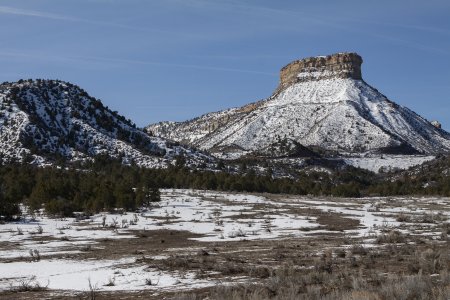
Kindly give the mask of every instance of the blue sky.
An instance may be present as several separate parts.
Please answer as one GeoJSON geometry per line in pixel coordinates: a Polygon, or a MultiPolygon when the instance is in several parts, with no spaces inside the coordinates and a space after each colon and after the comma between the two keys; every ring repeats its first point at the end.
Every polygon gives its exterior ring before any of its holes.
{"type": "Polygon", "coordinates": [[[278,84],[280,68],[295,59],[344,51],[358,52],[363,58],[363,78],[393,101],[410,108],[428,119],[441,121],[445,129],[450,129],[450,1],[356,1],[180,0],[0,0],[0,81],[15,81],[21,78],[42,78],[66,80],[79,85],[111,108],[120,112],[140,126],[163,120],[185,120],[207,112],[238,106],[268,97],[278,84]]]}

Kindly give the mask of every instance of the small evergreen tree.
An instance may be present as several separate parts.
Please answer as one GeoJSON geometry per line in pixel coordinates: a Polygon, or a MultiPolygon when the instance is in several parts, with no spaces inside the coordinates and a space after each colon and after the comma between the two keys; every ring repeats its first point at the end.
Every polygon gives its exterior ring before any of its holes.
{"type": "Polygon", "coordinates": [[[150,196],[149,198],[150,202],[157,202],[161,201],[161,198],[159,188],[155,187],[152,187],[150,190],[150,196]]]}
{"type": "Polygon", "coordinates": [[[11,219],[15,216],[19,216],[20,214],[20,209],[17,203],[5,198],[2,191],[0,189],[0,219],[5,218],[3,219],[9,220],[11,219]]]}

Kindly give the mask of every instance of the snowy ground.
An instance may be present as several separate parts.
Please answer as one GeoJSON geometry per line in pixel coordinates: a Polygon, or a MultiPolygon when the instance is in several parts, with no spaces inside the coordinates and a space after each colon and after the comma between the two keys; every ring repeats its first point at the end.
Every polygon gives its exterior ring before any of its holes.
{"type": "Polygon", "coordinates": [[[349,165],[360,168],[369,170],[377,173],[381,171],[405,170],[411,168],[409,167],[420,165],[435,158],[435,156],[411,155],[382,155],[374,157],[365,157],[345,158],[344,161],[349,165]]]}
{"type": "MultiPolygon", "coordinates": [[[[120,214],[99,214],[84,220],[68,219],[50,219],[43,215],[17,223],[0,224],[0,291],[7,291],[25,285],[37,285],[53,290],[89,291],[89,281],[92,287],[99,291],[124,291],[151,290],[156,292],[192,289],[210,286],[225,282],[239,282],[246,279],[238,276],[207,278],[184,268],[161,268],[160,261],[170,265],[170,259],[183,254],[191,255],[203,248],[223,244],[235,246],[244,241],[276,241],[312,239],[320,235],[329,234],[334,236],[338,234],[376,247],[374,241],[377,235],[395,229],[409,235],[438,239],[441,233],[441,226],[450,216],[450,201],[446,198],[383,198],[349,199],[317,198],[298,196],[231,194],[209,191],[181,190],[163,190],[162,201],[146,211],[120,214]],[[178,237],[169,237],[174,233],[186,233],[178,237]]],[[[251,251],[247,248],[233,251],[251,251]]]]}

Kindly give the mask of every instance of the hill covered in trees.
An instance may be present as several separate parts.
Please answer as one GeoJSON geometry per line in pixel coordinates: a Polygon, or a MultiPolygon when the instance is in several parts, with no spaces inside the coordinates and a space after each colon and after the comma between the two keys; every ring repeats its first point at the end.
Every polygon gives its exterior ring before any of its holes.
{"type": "Polygon", "coordinates": [[[211,158],[205,154],[188,147],[184,147],[164,139],[150,136],[138,128],[128,119],[104,105],[100,100],[89,95],[86,91],[71,83],[57,80],[38,80],[20,80],[16,82],[5,82],[0,85],[0,161],[7,163],[21,162],[39,165],[60,164],[64,162],[80,162],[89,160],[98,155],[105,154],[112,158],[119,159],[125,164],[135,164],[146,167],[155,168],[163,168],[174,162],[174,156],[183,156],[193,168],[199,164],[208,164],[211,158]]]}
{"type": "Polygon", "coordinates": [[[87,213],[94,213],[102,211],[112,211],[116,208],[132,211],[158,200],[159,188],[183,188],[262,193],[279,193],[305,195],[347,197],[403,195],[433,195],[450,196],[450,158],[443,157],[434,162],[419,168],[396,174],[376,174],[356,168],[347,168],[333,173],[316,171],[298,172],[296,177],[275,178],[269,174],[261,175],[250,169],[237,173],[192,170],[180,164],[164,169],[152,169],[123,165],[120,160],[113,160],[105,156],[100,156],[93,161],[83,165],[83,169],[78,168],[38,167],[31,165],[12,164],[0,166],[0,215],[2,219],[10,219],[20,215],[19,205],[24,203],[33,211],[44,208],[48,214],[58,216],[70,216],[75,211],[83,211],[87,213]]]}

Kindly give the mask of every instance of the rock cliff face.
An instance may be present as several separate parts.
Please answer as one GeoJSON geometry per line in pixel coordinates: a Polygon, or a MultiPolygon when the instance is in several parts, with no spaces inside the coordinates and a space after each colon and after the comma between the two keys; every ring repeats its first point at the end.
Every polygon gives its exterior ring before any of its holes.
{"type": "MultiPolygon", "coordinates": [[[[285,149],[278,145],[292,145],[308,147],[321,153],[333,153],[337,155],[356,156],[374,153],[397,154],[436,154],[450,151],[450,134],[434,125],[407,108],[396,104],[362,80],[361,69],[362,59],[357,53],[340,53],[332,55],[309,58],[292,62],[281,70],[280,86],[270,98],[247,106],[208,114],[185,122],[164,122],[148,126],[147,130],[155,135],[190,144],[203,149],[211,151],[214,155],[225,158],[234,158],[246,155],[256,155],[273,152],[266,149],[285,149]]],[[[277,150],[278,157],[283,155],[277,150]]]]}
{"type": "Polygon", "coordinates": [[[295,83],[316,80],[327,79],[335,77],[342,78],[351,78],[357,80],[361,80],[362,78],[361,71],[362,57],[355,53],[338,53],[334,55],[313,57],[295,61],[282,68],[280,74],[280,85],[278,91],[295,83]]]}

